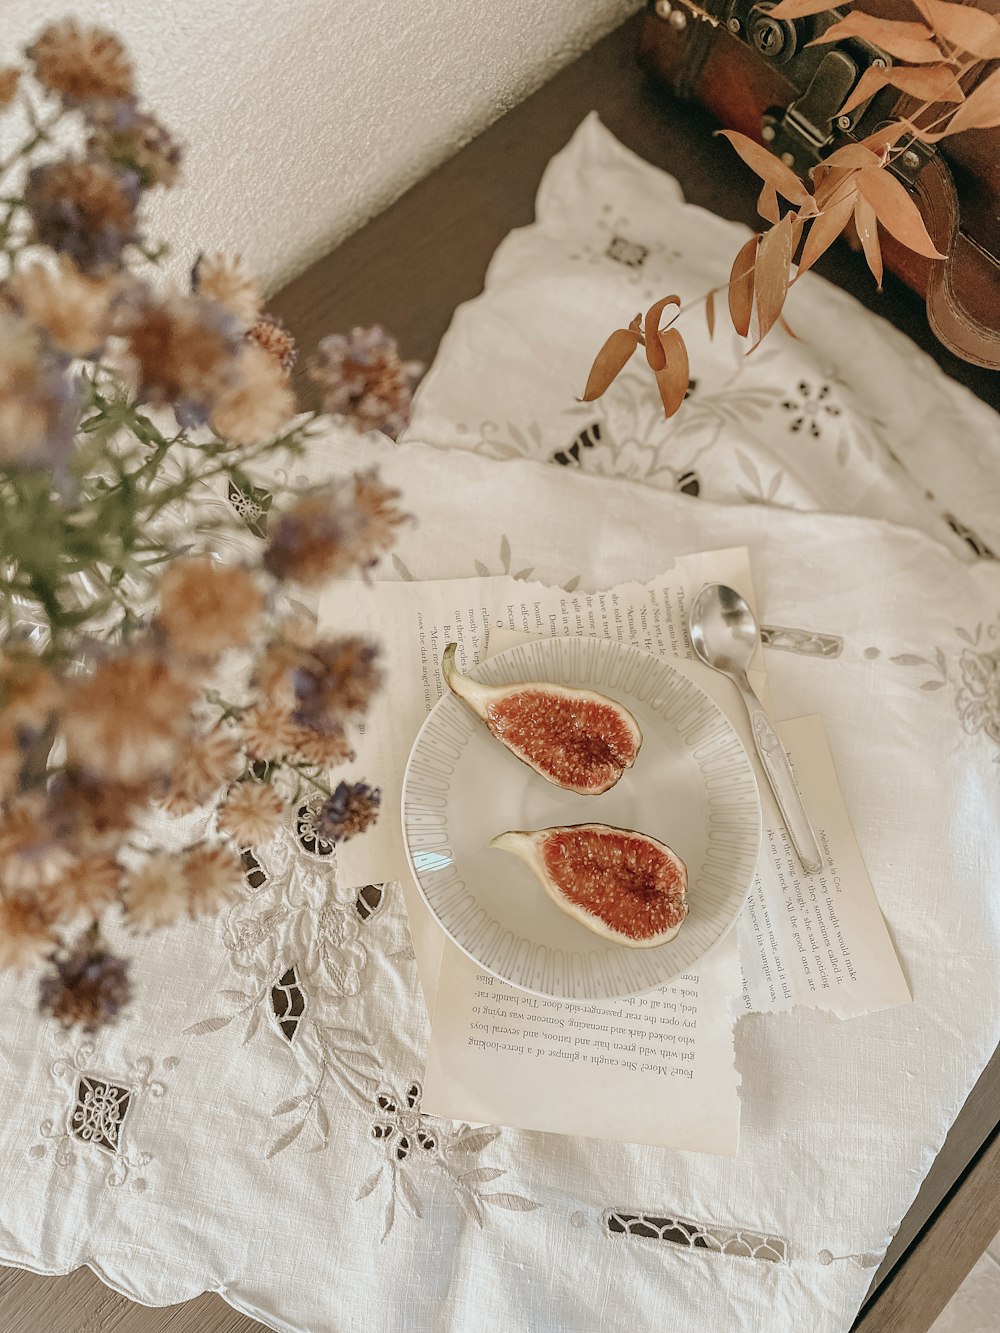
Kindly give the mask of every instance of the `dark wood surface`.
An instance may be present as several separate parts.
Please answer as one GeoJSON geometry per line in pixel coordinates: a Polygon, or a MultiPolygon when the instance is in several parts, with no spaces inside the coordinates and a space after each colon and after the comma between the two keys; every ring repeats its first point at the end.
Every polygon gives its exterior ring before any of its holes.
{"type": "MultiPolygon", "coordinates": [[[[755,225],[756,180],[712,132],[714,125],[702,110],[674,102],[642,76],[636,64],[637,20],[630,20],[403,196],[398,202],[272,298],[270,305],[296,335],[305,358],[324,333],[380,322],[398,337],[404,356],[430,361],[457,305],[479,293],[490,257],[506,233],[532,221],[534,196],[545,164],[566,143],[585,114],[593,108],[622,143],[679,178],[688,200],[731,219],[755,225]]],[[[1000,1116],[1000,1056],[998,1052],[969,1097],[877,1273],[856,1333],[923,1333],[999,1227],[1000,1171],[995,1134],[1000,1116]]],[[[158,1311],[137,1306],[105,1288],[87,1269],[56,1279],[0,1268],[0,1333],[260,1333],[262,1325],[233,1312],[215,1295],[158,1311]]],[[[902,329],[951,375],[988,401],[1000,406],[1000,377],[957,360],[937,344],[927,328],[920,299],[890,277],[882,294],[876,293],[862,257],[838,245],[816,268],[902,329]]]]}
{"type": "MultiPolygon", "coordinates": [[[[978,1156],[975,1164],[951,1191],[935,1218],[910,1248],[890,1278],[866,1304],[853,1333],[926,1333],[980,1256],[1000,1230],[1000,1131],[996,1132],[978,1156]]],[[[1000,1309],[995,1310],[995,1328],[1000,1328],[1000,1309]]]]}

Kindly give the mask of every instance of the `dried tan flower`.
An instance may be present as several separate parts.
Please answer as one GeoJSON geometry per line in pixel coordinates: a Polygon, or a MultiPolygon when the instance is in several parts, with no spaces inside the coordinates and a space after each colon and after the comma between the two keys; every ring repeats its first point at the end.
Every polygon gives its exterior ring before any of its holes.
{"type": "Polygon", "coordinates": [[[345,719],[365,712],[382,676],[376,664],[378,653],[377,647],[356,636],[347,636],[339,639],[319,641],[303,658],[291,682],[295,700],[293,719],[298,724],[322,731],[338,730],[345,719]]]}
{"type": "Polygon", "coordinates": [[[7,292],[20,312],[35,325],[43,328],[54,346],[71,357],[88,358],[99,354],[109,336],[111,304],[117,288],[114,281],[106,277],[93,278],[80,273],[71,259],[62,254],[53,268],[36,261],[15,273],[7,285],[7,292]]]}
{"type": "Polygon", "coordinates": [[[395,438],[408,422],[412,399],[412,387],[422,368],[417,363],[400,361],[396,342],[379,327],[354,328],[348,336],[331,335],[323,339],[308,369],[309,376],[320,388],[325,412],[347,417],[360,430],[379,430],[395,438]]]}
{"type": "Polygon", "coordinates": [[[271,761],[279,759],[292,749],[297,729],[291,720],[289,710],[279,704],[262,702],[243,713],[240,723],[244,747],[251,757],[258,760],[271,761]]]}
{"type": "Polygon", "coordinates": [[[133,91],[133,71],[125,48],[117,36],[96,26],[83,27],[74,18],[65,18],[46,26],[25,52],[34,65],[36,79],[50,92],[57,94],[69,105],[77,105],[95,100],[115,100],[129,97],[133,91]]]}
{"type": "Polygon", "coordinates": [[[228,316],[213,303],[200,298],[172,295],[160,301],[150,298],[138,304],[126,331],[129,351],[135,363],[140,400],[156,404],[169,403],[180,409],[182,424],[189,426],[203,424],[220,389],[231,370],[235,350],[239,345],[238,336],[228,316]]]}
{"type": "Polygon", "coordinates": [[[223,565],[208,555],[178,560],[172,563],[161,581],[159,622],[166,631],[173,650],[187,657],[213,659],[229,648],[244,646],[254,637],[263,605],[263,596],[249,573],[243,569],[223,565]]]}
{"type": "Polygon", "coordinates": [[[34,895],[10,893],[0,897],[0,969],[25,970],[39,963],[51,953],[55,942],[47,915],[34,895]]]}
{"type": "Polygon", "coordinates": [[[0,108],[6,107],[12,102],[16,94],[20,78],[20,71],[14,67],[1,67],[0,72],[0,108]]]}
{"type": "Polygon", "coordinates": [[[303,726],[299,726],[294,728],[294,737],[291,748],[292,753],[306,763],[322,769],[330,768],[353,760],[356,756],[343,731],[339,729],[323,731],[303,726]]]}
{"type": "Polygon", "coordinates": [[[82,857],[69,863],[55,881],[45,891],[45,902],[57,920],[69,920],[84,912],[97,916],[104,908],[118,897],[122,876],[122,868],[112,856],[91,855],[82,857]]]}
{"type": "Polygon", "coordinates": [[[315,818],[315,828],[319,837],[332,843],[345,841],[363,832],[377,819],[381,800],[381,791],[363,782],[351,784],[342,781],[320,807],[315,818]]]}
{"type": "Polygon", "coordinates": [[[24,758],[14,727],[5,722],[0,728],[0,803],[9,798],[17,788],[24,758]]]}
{"type": "Polygon", "coordinates": [[[35,240],[59,253],[67,254],[82,272],[97,274],[116,270],[120,267],[123,247],[138,240],[136,218],[139,190],[137,178],[126,173],[120,173],[103,161],[65,159],[35,167],[29,172],[24,193],[25,206],[32,218],[35,240]]]}
{"type": "Polygon", "coordinates": [[[160,185],[171,188],[178,180],[182,151],[167,129],[151,114],[139,111],[133,101],[107,104],[91,117],[91,133],[88,144],[92,154],[109,160],[117,166],[136,172],[145,188],[160,185]]]}
{"type": "Polygon", "coordinates": [[[56,959],[52,970],[42,977],[39,992],[39,1008],[67,1026],[79,1023],[85,1031],[92,1032],[112,1021],[132,996],[128,975],[128,962],[99,947],[93,947],[85,935],[84,940],[68,957],[56,959]]]}
{"type": "Polygon", "coordinates": [[[185,814],[206,803],[219,787],[231,780],[238,772],[240,747],[233,732],[216,729],[186,742],[179,753],[163,803],[168,810],[175,814],[185,814]]]}
{"type": "Polygon", "coordinates": [[[0,466],[36,466],[61,461],[70,451],[78,418],[78,392],[70,378],[45,352],[40,332],[10,310],[0,307],[0,466]]]}
{"type": "Polygon", "coordinates": [[[43,731],[58,707],[62,697],[62,689],[45,665],[31,652],[14,650],[0,655],[0,715],[7,726],[32,733],[43,731]]]}
{"type": "Polygon", "coordinates": [[[44,798],[39,793],[31,793],[11,803],[0,818],[0,884],[9,892],[34,891],[53,882],[71,860],[70,852],[60,844],[45,818],[44,798]]]}
{"type": "Polygon", "coordinates": [[[229,835],[239,848],[251,848],[268,842],[280,825],[284,807],[282,799],[273,787],[257,782],[250,781],[238,784],[230,791],[221,809],[218,822],[220,830],[229,835]]]}
{"type": "Polygon", "coordinates": [[[121,843],[123,834],[131,825],[139,809],[150,802],[157,789],[151,784],[129,785],[98,780],[77,769],[71,769],[53,779],[49,789],[45,814],[45,821],[56,839],[74,853],[79,855],[114,852],[121,843]]]}
{"type": "Polygon", "coordinates": [[[183,732],[190,725],[189,710],[194,694],[193,686],[152,650],[143,647],[127,651],[101,665],[91,677],[72,686],[62,716],[62,731],[66,742],[68,762],[94,779],[133,785],[170,772],[177,757],[183,732]]]}
{"type": "Polygon", "coordinates": [[[210,419],[212,427],[226,439],[240,444],[253,445],[271,438],[295,416],[297,405],[285,373],[268,352],[255,343],[247,343],[240,351],[232,367],[233,374],[220,389],[214,401],[210,419]]]}
{"type": "Polygon", "coordinates": [[[263,314],[252,324],[246,335],[248,339],[262,348],[280,367],[286,376],[291,372],[297,357],[297,351],[294,339],[281,322],[268,314],[263,314]]]}
{"type": "Polygon", "coordinates": [[[381,485],[376,470],[332,482],[302,495],[289,512],[282,516],[273,530],[263,564],[275,578],[294,580],[306,586],[313,586],[332,578],[343,576],[354,568],[369,569],[395,541],[395,530],[406,516],[392,504],[400,492],[381,485]]]}
{"type": "Polygon", "coordinates": [[[226,256],[220,253],[201,255],[196,262],[192,274],[192,289],[200,295],[217,302],[227,311],[249,326],[260,316],[263,298],[257,281],[245,270],[241,256],[226,256]]]}
{"type": "Polygon", "coordinates": [[[188,910],[188,893],[183,858],[163,851],[156,851],[147,856],[141,864],[127,874],[124,891],[125,910],[132,923],[138,927],[152,929],[173,924],[188,910]]]}
{"type": "Polygon", "coordinates": [[[186,886],[189,910],[192,917],[215,915],[234,898],[243,881],[242,861],[230,844],[197,844],[186,851],[183,858],[183,873],[186,886]]]}

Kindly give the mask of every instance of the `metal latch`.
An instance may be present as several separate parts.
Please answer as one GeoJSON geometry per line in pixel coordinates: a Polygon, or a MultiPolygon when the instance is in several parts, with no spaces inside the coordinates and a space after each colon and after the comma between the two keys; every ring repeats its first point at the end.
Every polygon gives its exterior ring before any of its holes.
{"type": "Polygon", "coordinates": [[[844,51],[833,49],[825,54],[802,95],[790,104],[786,110],[766,112],[763,118],[762,136],[776,154],[788,165],[802,170],[821,161],[822,151],[833,138],[837,113],[848,97],[860,74],[857,63],[844,51]]]}

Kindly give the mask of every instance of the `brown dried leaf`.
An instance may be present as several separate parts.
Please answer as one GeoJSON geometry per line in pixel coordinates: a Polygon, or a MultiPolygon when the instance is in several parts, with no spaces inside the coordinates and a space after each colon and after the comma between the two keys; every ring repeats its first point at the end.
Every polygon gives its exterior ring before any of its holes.
{"type": "Polygon", "coordinates": [[[592,366],[584,393],[580,401],[589,403],[604,394],[632,356],[639,342],[639,334],[631,328],[615,330],[606,341],[598,353],[592,366]]]}
{"type": "Polygon", "coordinates": [[[660,317],[666,306],[673,304],[679,307],[681,303],[679,295],[669,295],[656,302],[646,313],[644,330],[646,355],[648,363],[655,373],[662,370],[665,364],[663,349],[658,336],[660,317]]]}
{"type": "Polygon", "coordinates": [[[854,203],[857,196],[856,191],[852,189],[848,195],[833,205],[812,222],[798,266],[797,277],[809,270],[842,232],[850,219],[854,210],[854,203]]]}
{"type": "Polygon", "coordinates": [[[741,336],[746,336],[748,332],[753,308],[754,278],[754,270],[760,238],[756,234],[746,242],[737,255],[732,268],[728,292],[728,301],[730,313],[736,332],[741,336]]]}
{"type": "Polygon", "coordinates": [[[777,194],[773,186],[769,182],[765,181],[760,192],[757,203],[757,211],[767,222],[776,223],[780,220],[780,212],[777,194]]]}
{"type": "Polygon", "coordinates": [[[803,204],[808,196],[805,186],[793,172],[767,149],[748,137],[736,131],[720,130],[719,134],[728,140],[745,163],[780,195],[794,204],[803,204]]]}
{"type": "Polygon", "coordinates": [[[828,28],[807,45],[814,45],[840,41],[847,38],[861,38],[902,60],[915,64],[940,63],[945,57],[934,41],[931,29],[923,23],[883,19],[858,11],[852,11],[844,19],[828,28]]]}
{"type": "Polygon", "coordinates": [[[714,337],[715,319],[715,291],[710,291],[706,297],[705,308],[707,328],[710,340],[714,337]]]}
{"type": "Polygon", "coordinates": [[[915,0],[915,4],[937,34],[965,51],[984,59],[1000,58],[1000,20],[997,16],[961,4],[947,3],[943,0],[915,0]]]}
{"type": "Polygon", "coordinates": [[[780,0],[780,3],[769,9],[767,14],[775,18],[790,20],[801,18],[828,11],[837,7],[833,0],[780,0]]]}
{"type": "Polygon", "coordinates": [[[964,103],[958,107],[951,119],[940,134],[920,135],[931,142],[951,134],[970,129],[984,129],[1000,125],[1000,68],[992,73],[970,92],[964,103]]]}
{"type": "Polygon", "coordinates": [[[690,378],[688,352],[679,330],[671,328],[659,335],[665,360],[664,368],[656,372],[656,380],[664,410],[665,418],[670,418],[675,414],[683,401],[689,385],[690,378]]]}
{"type": "Polygon", "coordinates": [[[855,89],[840,110],[840,114],[845,114],[867,100],[888,84],[909,95],[927,102],[958,102],[963,100],[964,94],[951,69],[943,64],[914,67],[896,66],[883,69],[872,67],[864,72],[855,89]]]}
{"type": "Polygon", "coordinates": [[[778,317],[777,324],[790,338],[797,341],[800,339],[783,315],[778,317]]]}
{"type": "Polygon", "coordinates": [[[945,258],[936,248],[927,231],[919,210],[904,186],[884,168],[866,168],[857,174],[858,190],[871,204],[877,218],[889,233],[913,251],[931,258],[945,258]]]}
{"type": "Polygon", "coordinates": [[[855,226],[868,264],[880,290],[882,285],[883,265],[876,215],[874,209],[868,199],[859,193],[856,198],[854,212],[855,226]]]}
{"type": "Polygon", "coordinates": [[[762,236],[755,266],[754,283],[754,296],[758,323],[757,346],[773,326],[782,310],[789,285],[793,230],[791,215],[787,216],[762,236]]]}

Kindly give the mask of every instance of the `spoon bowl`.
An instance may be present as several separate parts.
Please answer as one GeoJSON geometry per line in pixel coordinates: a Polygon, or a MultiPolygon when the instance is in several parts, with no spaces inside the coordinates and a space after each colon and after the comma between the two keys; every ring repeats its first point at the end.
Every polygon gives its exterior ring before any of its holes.
{"type": "Polygon", "coordinates": [[[758,627],[753,612],[743,597],[732,588],[717,583],[703,587],[690,609],[688,627],[692,646],[699,658],[709,666],[730,675],[745,675],[759,641],[758,627]]]}

